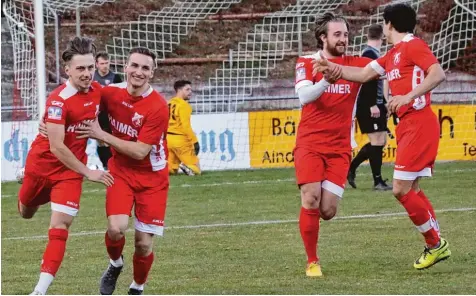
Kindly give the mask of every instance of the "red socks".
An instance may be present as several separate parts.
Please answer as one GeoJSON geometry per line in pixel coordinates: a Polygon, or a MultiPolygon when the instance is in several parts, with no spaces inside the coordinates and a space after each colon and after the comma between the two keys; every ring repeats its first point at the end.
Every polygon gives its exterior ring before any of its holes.
{"type": "Polygon", "coordinates": [[[432,205],[430,201],[426,196],[422,190],[420,188],[420,192],[419,190],[418,195],[425,204],[430,213],[435,221],[436,221],[436,216],[432,205]]]}
{"type": "Polygon", "coordinates": [[[317,251],[318,237],[320,222],[320,214],[319,209],[306,209],[302,207],[301,208],[299,220],[299,226],[301,235],[304,245],[309,263],[318,261],[317,251]]]}
{"type": "Polygon", "coordinates": [[[422,233],[425,238],[426,244],[430,247],[434,247],[439,243],[440,239],[438,231],[434,228],[435,224],[430,215],[430,210],[426,204],[420,196],[412,189],[400,199],[400,202],[406,210],[410,218],[419,231],[422,233]]]}
{"type": "Polygon", "coordinates": [[[41,267],[41,272],[48,273],[55,276],[62,262],[65,253],[66,243],[68,236],[68,230],[64,229],[56,229],[54,228],[49,230],[48,234],[49,240],[46,249],[44,253],[42,262],[41,267]]]}
{"type": "Polygon", "coordinates": [[[106,231],[105,238],[105,242],[108,254],[109,254],[110,259],[114,260],[118,260],[121,257],[125,243],[125,237],[123,236],[120,240],[116,241],[113,241],[109,236],[107,232],[106,231]]]}
{"type": "Polygon", "coordinates": [[[133,259],[133,274],[134,282],[140,285],[144,285],[146,281],[153,262],[154,260],[154,254],[153,252],[147,256],[143,257],[134,254],[133,259]]]}

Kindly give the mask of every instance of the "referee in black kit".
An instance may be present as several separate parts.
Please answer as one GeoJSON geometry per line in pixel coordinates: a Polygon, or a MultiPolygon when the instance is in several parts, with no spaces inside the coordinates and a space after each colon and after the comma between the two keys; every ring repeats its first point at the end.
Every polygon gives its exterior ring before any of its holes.
{"type": "MultiPolygon", "coordinates": [[[[348,175],[348,182],[353,188],[357,188],[355,183],[356,171],[360,164],[366,160],[369,159],[374,181],[374,189],[383,191],[392,189],[381,176],[381,170],[383,153],[383,149],[386,143],[387,129],[387,110],[383,93],[383,80],[372,80],[362,85],[357,101],[357,109],[356,116],[361,132],[368,135],[370,142],[363,146],[357,155],[352,161],[348,175]]],[[[362,52],[362,56],[374,59],[380,58],[380,50],[383,38],[383,29],[381,25],[374,24],[369,27],[367,45],[362,52]]]]}

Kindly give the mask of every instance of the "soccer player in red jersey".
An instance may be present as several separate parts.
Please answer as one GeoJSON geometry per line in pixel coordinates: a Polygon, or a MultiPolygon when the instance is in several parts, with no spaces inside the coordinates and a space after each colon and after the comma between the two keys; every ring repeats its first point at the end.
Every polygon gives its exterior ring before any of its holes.
{"type": "Polygon", "coordinates": [[[32,218],[40,206],[51,201],[51,216],[48,234],[48,243],[42,259],[40,278],[34,290],[33,295],[44,295],[51,284],[63,260],[69,228],[79,209],[82,186],[83,176],[87,177],[90,181],[99,182],[109,186],[113,184],[113,177],[107,172],[91,170],[86,167],[87,156],[85,151],[88,139],[77,139],[76,129],[86,122],[93,121],[97,116],[100,104],[100,85],[92,82],[92,76],[94,72],[94,61],[95,47],[90,39],[77,37],[68,43],[67,49],[62,53],[62,58],[66,65],[65,70],[69,78],[67,82],[54,90],[49,96],[46,102],[46,111],[43,119],[46,123],[46,127],[49,137],[38,135],[32,145],[27,157],[23,182],[18,194],[18,209],[21,216],[26,219],[32,218]]]}
{"type": "MultiPolygon", "coordinates": [[[[328,220],[333,218],[336,214],[338,203],[343,194],[351,159],[351,133],[357,95],[361,84],[340,79],[340,69],[323,74],[319,73],[313,74],[313,60],[319,58],[319,54],[301,57],[297,60],[295,88],[302,105],[301,120],[299,124],[294,152],[296,177],[301,194],[302,205],[299,220],[299,226],[307,257],[306,276],[322,276],[317,250],[320,219],[328,220]]],[[[317,28],[315,34],[318,43],[318,47],[329,60],[339,64],[355,66],[366,66],[372,59],[344,55],[348,42],[349,27],[347,21],[339,16],[335,16],[331,13],[327,13],[317,19],[317,28]]]]}
{"type": "Polygon", "coordinates": [[[110,263],[101,280],[99,293],[109,295],[114,292],[117,280],[124,264],[122,254],[125,243],[125,235],[133,205],[135,214],[135,251],[133,257],[133,280],[128,293],[134,295],[143,293],[145,283],[154,259],[152,248],[154,235],[163,235],[164,221],[169,181],[166,152],[166,134],[168,126],[168,106],[164,98],[150,86],[149,81],[153,76],[156,63],[156,55],[146,48],[133,48],[130,53],[125,70],[128,82],[108,86],[102,89],[101,103],[109,117],[112,134],[102,131],[97,121],[88,124],[77,132],[83,137],[91,137],[111,145],[113,155],[109,161],[108,168],[114,177],[114,184],[106,190],[106,212],[108,219],[108,227],[105,237],[105,243],[110,259],[110,263]]]}
{"type": "Polygon", "coordinates": [[[393,193],[408,213],[411,220],[424,237],[426,242],[424,251],[414,264],[414,268],[419,269],[427,268],[442,260],[447,259],[451,254],[448,243],[445,239],[440,238],[439,227],[434,210],[429,200],[419,186],[419,178],[424,177],[431,177],[437,154],[440,134],[439,122],[436,116],[430,108],[431,98],[430,91],[439,85],[445,78],[445,74],[438,61],[425,42],[412,34],[416,25],[416,13],[411,7],[405,4],[395,4],[387,7],[384,11],[384,32],[388,41],[395,46],[387,54],[372,62],[364,68],[350,67],[344,67],[323,59],[314,64],[314,71],[327,71],[341,68],[343,77],[348,80],[363,83],[385,74],[389,83],[389,89],[392,96],[388,104],[390,111],[397,114],[400,120],[396,130],[397,146],[397,155],[394,172],[393,193]]]}

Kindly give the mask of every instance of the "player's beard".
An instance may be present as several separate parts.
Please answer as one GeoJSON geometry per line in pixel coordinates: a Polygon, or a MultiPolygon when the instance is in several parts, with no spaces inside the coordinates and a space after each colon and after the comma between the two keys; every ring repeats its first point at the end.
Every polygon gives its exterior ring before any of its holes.
{"type": "Polygon", "coordinates": [[[327,50],[332,56],[341,56],[345,54],[346,50],[346,44],[342,42],[338,42],[333,46],[329,44],[328,43],[327,50]]]}

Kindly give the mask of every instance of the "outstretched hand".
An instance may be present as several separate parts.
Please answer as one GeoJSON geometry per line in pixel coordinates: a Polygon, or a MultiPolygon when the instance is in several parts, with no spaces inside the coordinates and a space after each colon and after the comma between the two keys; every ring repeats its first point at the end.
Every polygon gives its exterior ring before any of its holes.
{"type": "Polygon", "coordinates": [[[88,180],[94,182],[101,183],[109,187],[110,185],[111,187],[114,183],[114,179],[112,175],[109,172],[100,170],[90,170],[86,176],[88,180]]]}
{"type": "Polygon", "coordinates": [[[328,82],[332,84],[333,84],[339,80],[342,76],[342,68],[338,66],[336,66],[331,70],[327,70],[323,73],[324,75],[324,79],[328,82]]]}
{"type": "Polygon", "coordinates": [[[319,56],[318,58],[313,60],[312,62],[313,66],[313,71],[312,73],[314,77],[318,72],[319,72],[323,73],[324,71],[333,70],[331,69],[330,69],[332,63],[329,62],[322,52],[323,51],[319,51],[319,56]]]}
{"type": "Polygon", "coordinates": [[[76,133],[81,135],[77,136],[78,139],[88,138],[92,138],[98,140],[103,140],[102,137],[104,133],[99,124],[97,118],[93,121],[89,122],[84,122],[77,128],[76,129],[76,133]]]}

